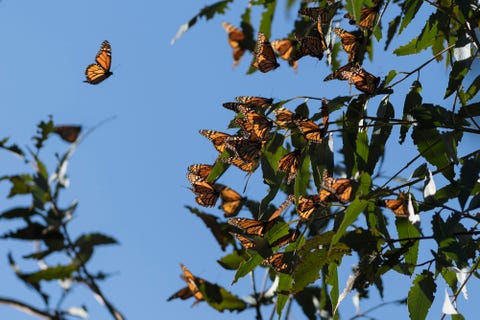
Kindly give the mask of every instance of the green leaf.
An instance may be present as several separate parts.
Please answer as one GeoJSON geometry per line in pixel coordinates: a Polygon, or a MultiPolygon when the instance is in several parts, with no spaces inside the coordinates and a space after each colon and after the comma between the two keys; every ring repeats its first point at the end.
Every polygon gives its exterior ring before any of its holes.
{"type": "Polygon", "coordinates": [[[454,179],[455,174],[453,166],[451,166],[451,152],[449,152],[450,142],[456,148],[456,141],[452,138],[451,140],[446,132],[442,134],[435,128],[429,129],[423,129],[419,127],[414,127],[412,134],[413,141],[421,155],[431,164],[442,170],[442,174],[450,181],[454,179]],[[446,137],[447,141],[444,140],[446,137]]]}
{"type": "Polygon", "coordinates": [[[30,207],[16,207],[5,211],[0,214],[0,219],[15,219],[20,218],[27,219],[39,213],[30,207]]]}
{"type": "Polygon", "coordinates": [[[235,274],[232,284],[236,283],[239,279],[245,276],[250,272],[255,269],[258,265],[262,263],[264,259],[259,253],[252,250],[248,251],[249,257],[249,259],[240,264],[240,266],[235,274]]]}
{"type": "Polygon", "coordinates": [[[426,270],[424,270],[421,274],[417,275],[410,290],[408,294],[408,298],[407,302],[410,318],[410,319],[415,320],[422,320],[426,318],[429,309],[433,301],[436,290],[436,284],[433,277],[432,273],[426,270]]]}
{"type": "MultiPolygon", "coordinates": [[[[291,276],[287,274],[282,273],[278,273],[279,281],[277,292],[283,292],[287,291],[287,292],[291,290],[293,280],[291,276]]],[[[280,318],[282,311],[286,304],[289,299],[289,295],[283,294],[278,294],[277,299],[277,304],[276,309],[278,317],[280,318]]]]}
{"type": "Polygon", "coordinates": [[[423,1],[421,0],[407,0],[403,5],[403,17],[399,32],[399,34],[408,26],[413,19],[423,3],[423,1]]]}
{"type": "Polygon", "coordinates": [[[25,154],[24,151],[19,148],[16,144],[12,144],[8,146],[5,144],[7,143],[9,138],[5,138],[1,140],[0,141],[0,148],[9,151],[23,159],[25,158],[25,154]]]}
{"type": "Polygon", "coordinates": [[[368,204],[368,200],[361,200],[357,198],[349,204],[345,212],[345,215],[340,226],[336,231],[335,235],[332,240],[332,245],[336,244],[345,233],[347,228],[355,221],[362,211],[366,208],[368,204]]]}
{"type": "Polygon", "coordinates": [[[385,42],[384,51],[387,51],[390,44],[393,38],[397,31],[400,24],[401,18],[400,14],[393,19],[393,20],[389,22],[389,25],[387,33],[387,38],[385,42]]]}
{"type": "MultiPolygon", "coordinates": [[[[328,270],[326,282],[331,286],[331,290],[330,291],[329,296],[331,300],[331,304],[334,306],[338,305],[339,295],[338,269],[338,264],[334,262],[328,265],[328,270]]],[[[334,315],[334,320],[338,320],[339,318],[338,312],[337,311],[334,315]]]]}
{"type": "Polygon", "coordinates": [[[392,130],[392,126],[389,125],[389,119],[394,118],[394,110],[393,105],[389,102],[388,95],[380,102],[380,105],[377,111],[377,117],[380,120],[376,120],[371,138],[371,142],[368,151],[367,164],[365,169],[368,173],[373,174],[375,167],[379,160],[379,159],[384,157],[385,150],[385,146],[387,142],[392,130]]]}
{"type": "Polygon", "coordinates": [[[469,105],[463,106],[462,107],[459,111],[458,114],[458,116],[464,118],[468,118],[480,116],[480,102],[476,103],[474,103],[469,105]]]}
{"type": "Polygon", "coordinates": [[[393,51],[397,56],[401,56],[413,54],[417,54],[423,50],[430,48],[434,43],[436,37],[440,37],[439,35],[437,15],[432,14],[424,27],[418,36],[414,38],[407,44],[398,48],[393,51]]]}
{"type": "MultiPolygon", "coordinates": [[[[422,98],[420,94],[422,87],[420,81],[414,81],[411,86],[410,90],[405,99],[403,111],[402,120],[406,121],[410,120],[411,115],[416,108],[422,104],[422,98]]],[[[402,125],[400,131],[400,137],[399,141],[401,145],[404,141],[410,125],[402,125]]]]}
{"type": "Polygon", "coordinates": [[[469,69],[471,64],[470,58],[465,60],[457,61],[453,63],[452,69],[449,75],[449,80],[447,88],[444,97],[445,100],[447,98],[452,94],[462,85],[463,80],[469,69]]]}
{"type": "MultiPolygon", "coordinates": [[[[403,217],[397,217],[395,222],[399,239],[416,238],[421,236],[421,234],[417,227],[414,225],[407,219],[403,217]]],[[[408,251],[403,254],[410,275],[414,272],[416,263],[418,259],[419,241],[414,241],[413,244],[408,240],[400,242],[401,246],[406,246],[408,251]]]]}
{"type": "Polygon", "coordinates": [[[369,151],[368,138],[367,132],[365,130],[361,130],[363,131],[358,132],[357,137],[355,144],[356,148],[355,157],[356,169],[355,167],[354,172],[360,172],[364,171],[368,160],[369,151]]]}
{"type": "Polygon", "coordinates": [[[173,44],[189,29],[194,25],[195,25],[198,19],[203,17],[209,20],[213,18],[216,14],[224,14],[227,8],[228,8],[228,4],[234,0],[225,0],[223,1],[219,1],[210,5],[206,6],[202,9],[201,9],[199,13],[192,18],[186,23],[180,26],[180,27],[173,39],[171,40],[171,44],[173,44]]]}
{"type": "Polygon", "coordinates": [[[264,9],[261,15],[261,17],[259,27],[259,31],[263,32],[266,36],[268,38],[270,38],[271,34],[271,27],[276,6],[277,2],[278,1],[265,1],[264,5],[264,9]]]}
{"type": "Polygon", "coordinates": [[[300,306],[307,319],[312,320],[316,320],[318,311],[317,306],[313,303],[314,299],[320,300],[321,292],[320,288],[316,287],[308,287],[303,290],[295,294],[295,300],[300,306]]]}
{"type": "Polygon", "coordinates": [[[474,79],[466,91],[464,97],[465,101],[469,101],[470,100],[476,96],[480,88],[480,75],[474,79]]]}
{"type": "Polygon", "coordinates": [[[118,244],[117,240],[109,236],[99,233],[87,233],[89,234],[84,234],[78,237],[74,244],[79,247],[88,246],[105,245],[118,244]]]}
{"type": "Polygon", "coordinates": [[[49,267],[43,270],[36,272],[28,274],[23,274],[22,276],[26,282],[34,283],[38,283],[42,280],[49,281],[53,280],[70,278],[72,277],[72,273],[78,270],[78,265],[74,264],[70,264],[68,265],[58,265],[55,267],[49,267]]]}
{"type": "Polygon", "coordinates": [[[226,255],[218,260],[217,261],[222,267],[228,270],[237,270],[240,266],[240,265],[244,260],[242,256],[240,255],[238,251],[234,251],[231,253],[226,255]]]}
{"type": "Polygon", "coordinates": [[[467,201],[471,194],[473,189],[477,182],[480,171],[480,160],[479,157],[465,159],[460,172],[459,190],[460,192],[458,198],[458,200],[462,209],[463,210],[467,201]]]}
{"type": "Polygon", "coordinates": [[[210,306],[219,311],[223,312],[224,310],[235,311],[243,311],[246,307],[246,303],[237,296],[232,294],[224,288],[215,284],[211,283],[207,281],[199,282],[198,281],[197,285],[205,300],[210,306]]]}
{"type": "Polygon", "coordinates": [[[390,70],[385,79],[385,86],[386,86],[395,78],[398,73],[396,70],[390,70]]]}

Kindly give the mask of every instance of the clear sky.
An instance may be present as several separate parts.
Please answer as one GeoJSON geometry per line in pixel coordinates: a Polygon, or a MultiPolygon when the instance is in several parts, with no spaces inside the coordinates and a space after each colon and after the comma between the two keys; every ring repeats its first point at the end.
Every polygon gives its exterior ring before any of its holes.
{"type": "MultiPolygon", "coordinates": [[[[59,1],[19,1],[3,0],[0,4],[0,81],[1,95],[0,138],[8,136],[21,146],[29,146],[37,123],[51,115],[56,124],[81,124],[86,129],[109,117],[117,118],[99,128],[79,146],[69,166],[70,187],[62,196],[64,205],[78,198],[79,208],[71,227],[74,234],[97,231],[116,237],[121,245],[99,248],[89,264],[91,270],[100,270],[113,275],[102,286],[106,295],[128,319],[228,319],[230,315],[217,313],[205,304],[190,308],[191,302],[165,301],[171,294],[184,286],[179,263],[185,263],[194,274],[219,284],[239,295],[248,294],[247,279],[230,288],[233,273],[222,270],[216,262],[223,254],[199,219],[189,213],[183,205],[194,205],[194,199],[185,176],[187,166],[194,163],[213,163],[217,154],[208,141],[197,133],[199,129],[225,130],[233,114],[220,105],[240,95],[261,95],[281,100],[301,95],[331,98],[346,93],[349,84],[338,81],[322,82],[329,71],[323,60],[301,59],[297,74],[282,61],[280,68],[267,74],[244,75],[252,58],[247,53],[236,70],[232,68],[231,50],[221,23],[224,19],[238,26],[241,4],[234,5],[225,17],[217,17],[207,23],[201,20],[172,46],[170,42],[178,28],[210,1],[59,1]],[[85,66],[93,62],[101,42],[106,39],[111,43],[114,75],[96,87],[83,83],[85,66]]],[[[18,262],[33,249],[33,245],[7,241],[0,246],[0,296],[16,297],[41,306],[38,296],[14,278],[5,255],[10,249],[18,262]]],[[[387,53],[375,51],[376,62],[365,61],[365,69],[383,78],[393,67],[406,72],[428,59],[428,53],[412,65],[411,57],[393,58],[394,43],[387,53]]],[[[445,87],[444,81],[433,87],[438,79],[449,75],[441,63],[423,71],[424,101],[441,103],[437,89],[445,87]]],[[[91,319],[109,319],[107,313],[83,287],[74,288],[77,299],[68,299],[64,305],[84,302],[91,313],[91,319]]],[[[390,277],[385,280],[386,302],[405,297],[412,280],[405,277],[390,277]]],[[[403,146],[392,146],[383,171],[388,174],[401,168],[399,158],[410,159],[416,152],[408,143],[403,146]]],[[[4,151],[0,157],[0,175],[26,171],[30,168],[4,151]]],[[[480,290],[478,281],[469,286],[470,301],[459,300],[460,311],[473,316],[480,290]]],[[[275,22],[272,38],[284,37],[292,20],[280,7],[275,22]]],[[[53,136],[43,154],[49,160],[50,170],[54,168],[53,152],[63,153],[69,146],[53,136]]],[[[250,181],[245,195],[258,201],[264,196],[260,175],[254,174],[250,181]]],[[[414,78],[399,86],[392,100],[397,115],[401,114],[403,98],[414,78]]],[[[244,175],[238,172],[230,172],[220,181],[239,191],[243,189],[244,175]]],[[[0,209],[4,211],[23,202],[6,200],[9,184],[1,183],[0,188],[0,209]]],[[[371,315],[388,314],[390,319],[405,319],[406,312],[404,307],[389,307],[371,315]]],[[[0,305],[0,319],[33,319],[20,312],[0,305]]],[[[438,319],[446,285],[440,282],[431,315],[438,319]]],[[[354,310],[349,296],[340,309],[345,319],[354,316],[354,310]]],[[[361,305],[362,311],[380,302],[376,290],[372,288],[373,301],[361,305]]],[[[376,110],[381,96],[370,101],[369,108],[376,110]]],[[[344,284],[350,271],[348,265],[339,281],[344,284]]],[[[35,264],[21,264],[24,270],[35,271],[35,264]]],[[[238,318],[251,319],[255,313],[249,311],[238,318]]],[[[52,292],[57,292],[56,283],[51,283],[52,292]]],[[[411,30],[417,34],[421,25],[411,30]]],[[[341,148],[339,139],[334,148],[341,148]]],[[[397,40],[404,44],[407,38],[397,40]]]]}

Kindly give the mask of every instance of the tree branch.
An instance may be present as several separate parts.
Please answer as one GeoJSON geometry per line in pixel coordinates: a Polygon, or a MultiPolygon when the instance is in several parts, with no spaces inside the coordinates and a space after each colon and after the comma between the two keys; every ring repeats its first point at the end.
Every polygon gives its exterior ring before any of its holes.
{"type": "Polygon", "coordinates": [[[25,303],[15,299],[0,297],[0,304],[2,304],[10,306],[19,310],[27,314],[29,314],[37,317],[41,319],[50,320],[59,320],[58,316],[50,314],[49,312],[41,310],[37,308],[25,303]]]}

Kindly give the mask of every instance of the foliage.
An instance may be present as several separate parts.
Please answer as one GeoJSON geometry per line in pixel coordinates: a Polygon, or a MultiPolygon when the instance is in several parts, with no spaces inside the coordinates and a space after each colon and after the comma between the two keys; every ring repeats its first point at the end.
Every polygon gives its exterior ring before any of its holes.
{"type": "MultiPolygon", "coordinates": [[[[234,282],[265,267],[273,281],[272,288],[254,288],[246,307],[255,309],[257,320],[262,318],[262,308],[273,303],[278,316],[290,310],[289,305],[296,300],[308,319],[314,319],[317,312],[323,317],[339,318],[338,307],[347,293],[355,289],[361,299],[367,299],[372,285],[383,295],[383,276],[388,273],[404,274],[412,286],[405,288],[407,308],[412,319],[425,319],[436,293],[437,283],[442,277],[451,289],[454,303],[468,279],[478,274],[479,260],[480,150],[463,142],[466,136],[479,135],[480,127],[477,121],[479,106],[474,100],[478,92],[480,76],[473,74],[473,81],[467,81],[473,62],[478,59],[480,10],[476,1],[370,1],[356,0],[340,2],[323,1],[287,1],[287,10],[319,7],[320,15],[299,14],[288,37],[296,54],[288,56],[277,50],[278,57],[269,56],[263,48],[265,41],[259,42],[253,56],[254,61],[286,59],[293,68],[298,59],[313,55],[314,49],[301,39],[311,37],[327,43],[315,57],[321,59],[325,54],[333,73],[324,79],[347,80],[363,93],[336,97],[300,97],[305,100],[295,105],[296,98],[278,101],[259,97],[238,97],[235,102],[225,102],[224,107],[236,113],[228,127],[238,131],[231,134],[212,132],[208,136],[219,153],[218,160],[204,173],[189,168],[189,179],[198,204],[213,208],[219,198],[226,219],[191,207],[189,211],[202,219],[226,254],[218,260],[221,267],[235,271],[234,282]],[[366,57],[371,59],[379,41],[385,36],[385,50],[394,43],[393,39],[404,32],[414,19],[424,19],[426,23],[417,35],[393,51],[396,56],[413,55],[431,49],[432,58],[407,73],[394,69],[382,80],[368,73],[360,66],[366,57]],[[263,199],[254,200],[229,191],[230,197],[225,197],[226,187],[215,182],[227,170],[233,170],[234,165],[249,174],[259,169],[269,190],[263,199]],[[444,99],[444,106],[423,101],[421,71],[427,64],[446,60],[449,76],[447,87],[436,89],[444,99]],[[381,178],[381,167],[388,144],[408,142],[416,147],[417,154],[387,180],[381,178]],[[332,24],[347,19],[357,26],[354,50],[342,43],[349,56],[349,64],[339,68],[340,45],[331,42],[332,24]],[[402,115],[396,119],[391,101],[397,85],[417,75],[405,97],[402,115]],[[356,253],[358,262],[342,294],[338,279],[338,271],[345,257],[356,253]],[[338,154],[331,149],[331,140],[334,133],[340,136],[342,147],[338,154]],[[381,95],[381,100],[375,115],[366,107],[372,98],[381,95]],[[437,248],[426,254],[424,242],[434,240],[437,248]],[[460,269],[468,275],[462,284],[455,276],[460,269]],[[239,212],[248,211],[252,217],[232,218],[239,212]],[[415,15],[423,8],[430,16],[420,18],[415,15]],[[392,136],[393,126],[399,126],[400,137],[392,136]],[[238,209],[232,214],[224,209],[233,204],[238,209]],[[411,168],[416,160],[424,161],[418,168],[411,168]],[[390,21],[382,21],[387,12],[394,18],[390,21]],[[410,170],[412,176],[405,180],[399,179],[410,170]],[[395,226],[387,225],[394,216],[395,226]],[[448,97],[454,101],[448,106],[448,97]],[[420,229],[420,216],[424,222],[420,229]]],[[[257,30],[270,36],[277,1],[251,1],[241,17],[242,30],[254,30],[250,12],[260,11],[257,30]]],[[[231,1],[222,1],[205,8],[187,24],[192,28],[198,17],[224,14],[231,1]]],[[[254,52],[246,33],[242,40],[228,39],[232,47],[254,52]]],[[[192,287],[190,295],[200,290],[199,301],[205,300],[215,309],[209,291],[192,287]]],[[[230,308],[226,300],[222,310],[237,310],[238,298],[233,298],[230,308]]],[[[270,72],[278,66],[273,63],[261,72],[270,72]]],[[[256,72],[251,67],[246,73],[256,72]]]]}
{"type": "Polygon", "coordinates": [[[56,320],[88,317],[88,312],[85,305],[65,307],[65,299],[73,293],[76,285],[83,284],[103,301],[111,316],[116,320],[124,319],[102,292],[97,282],[107,279],[108,275],[102,272],[94,273],[87,267],[94,253],[100,246],[118,244],[114,238],[98,232],[83,233],[74,239],[69,231],[70,224],[77,215],[78,202],[74,200],[70,205],[64,206],[60,205],[60,194],[69,184],[67,169],[70,158],[80,142],[93,129],[79,137],[80,127],[74,126],[57,126],[50,120],[39,122],[37,135],[33,137],[35,149],[23,150],[14,144],[8,144],[8,138],[3,139],[0,144],[1,148],[14,154],[33,169],[31,173],[12,174],[0,177],[0,181],[11,184],[8,198],[18,198],[22,201],[29,199],[28,203],[8,209],[0,213],[0,218],[4,223],[12,225],[11,229],[0,234],[2,240],[34,241],[36,245],[34,251],[21,257],[23,263],[28,264],[29,260],[37,262],[38,269],[30,271],[23,271],[14,253],[10,252],[8,258],[11,267],[20,281],[37,292],[43,302],[42,308],[11,297],[1,297],[0,302],[13,306],[44,319],[56,320]],[[46,165],[41,159],[40,155],[52,134],[56,133],[64,140],[70,143],[68,150],[61,156],[57,156],[57,164],[53,172],[49,172],[46,165]],[[45,283],[56,280],[62,293],[58,298],[45,289],[45,283]]]}

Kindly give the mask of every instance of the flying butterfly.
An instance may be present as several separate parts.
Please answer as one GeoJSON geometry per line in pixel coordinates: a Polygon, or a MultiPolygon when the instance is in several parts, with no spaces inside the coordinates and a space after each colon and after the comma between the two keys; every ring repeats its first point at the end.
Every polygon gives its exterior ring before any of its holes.
{"type": "Polygon", "coordinates": [[[167,299],[167,301],[171,301],[172,299],[179,298],[183,300],[187,299],[193,296],[196,300],[194,305],[204,300],[203,294],[198,289],[197,283],[204,283],[205,280],[194,276],[188,269],[185,265],[181,264],[180,263],[183,273],[180,277],[187,283],[187,287],[182,288],[167,299]]]}
{"type": "Polygon", "coordinates": [[[256,107],[261,107],[259,108],[265,109],[271,106],[273,102],[273,98],[268,98],[256,96],[239,96],[235,97],[235,100],[241,103],[252,105],[256,107]]]}
{"type": "Polygon", "coordinates": [[[362,66],[358,65],[352,62],[341,67],[331,74],[326,77],[324,81],[335,79],[342,80],[348,80],[349,84],[354,84],[357,89],[365,93],[370,94],[374,94],[377,88],[380,81],[380,78],[373,75],[364,70],[362,66]]]}
{"type": "Polygon", "coordinates": [[[243,56],[245,52],[245,48],[243,47],[242,46],[242,42],[245,38],[245,36],[243,32],[242,31],[231,24],[227,22],[222,22],[222,26],[224,29],[228,34],[228,40],[229,44],[233,49],[233,53],[234,67],[236,67],[243,56]]]}
{"type": "Polygon", "coordinates": [[[362,37],[358,32],[357,34],[349,32],[341,28],[332,28],[333,32],[339,37],[340,37],[342,46],[344,50],[348,55],[348,61],[350,62],[354,62],[357,54],[357,51],[361,43],[361,37],[362,37]]]}
{"type": "Polygon", "coordinates": [[[67,142],[72,143],[76,141],[81,131],[82,127],[80,126],[66,125],[62,125],[64,126],[55,126],[53,132],[59,135],[63,140],[67,142]]]}
{"type": "Polygon", "coordinates": [[[272,47],[279,57],[287,61],[292,68],[296,71],[298,70],[297,55],[298,57],[297,48],[299,44],[297,40],[287,39],[276,40],[271,42],[272,47]]]}
{"type": "Polygon", "coordinates": [[[373,27],[376,21],[378,14],[380,10],[380,5],[377,5],[373,7],[365,8],[361,9],[360,14],[360,18],[357,23],[357,20],[353,16],[348,13],[344,15],[344,19],[345,18],[349,19],[349,23],[352,25],[357,25],[362,28],[369,29],[373,27]]]}
{"type": "Polygon", "coordinates": [[[204,181],[199,180],[192,182],[192,188],[189,189],[196,195],[195,201],[200,205],[206,207],[213,207],[216,203],[220,194],[215,185],[211,183],[204,181]]]}
{"type": "Polygon", "coordinates": [[[91,64],[87,67],[85,72],[86,78],[85,82],[91,84],[97,84],[103,81],[107,78],[114,74],[110,71],[111,65],[111,47],[109,42],[106,40],[102,42],[100,49],[97,54],[95,59],[96,63],[91,64]]]}
{"type": "Polygon", "coordinates": [[[232,137],[229,134],[217,131],[211,130],[201,129],[203,130],[199,130],[199,133],[206,137],[207,139],[211,141],[215,148],[215,149],[221,153],[226,150],[226,143],[225,143],[227,138],[232,137]]]}
{"type": "Polygon", "coordinates": [[[327,49],[327,45],[323,36],[319,34],[320,35],[314,36],[303,36],[295,35],[296,40],[300,43],[300,49],[296,51],[296,55],[295,60],[298,60],[303,57],[307,55],[317,58],[320,60],[323,58],[323,52],[327,49]]]}
{"type": "Polygon", "coordinates": [[[264,73],[274,70],[280,66],[277,62],[276,57],[271,44],[267,38],[264,33],[260,32],[258,33],[256,54],[254,62],[252,64],[253,67],[264,73]]]}
{"type": "Polygon", "coordinates": [[[292,180],[294,180],[297,172],[300,160],[301,150],[297,149],[292,152],[288,153],[281,158],[278,163],[278,170],[287,173],[287,184],[290,184],[292,180]]]}
{"type": "Polygon", "coordinates": [[[240,210],[243,204],[244,199],[239,193],[232,189],[223,185],[217,184],[216,188],[220,193],[221,203],[220,208],[224,213],[224,217],[229,217],[236,216],[240,210]]]}

